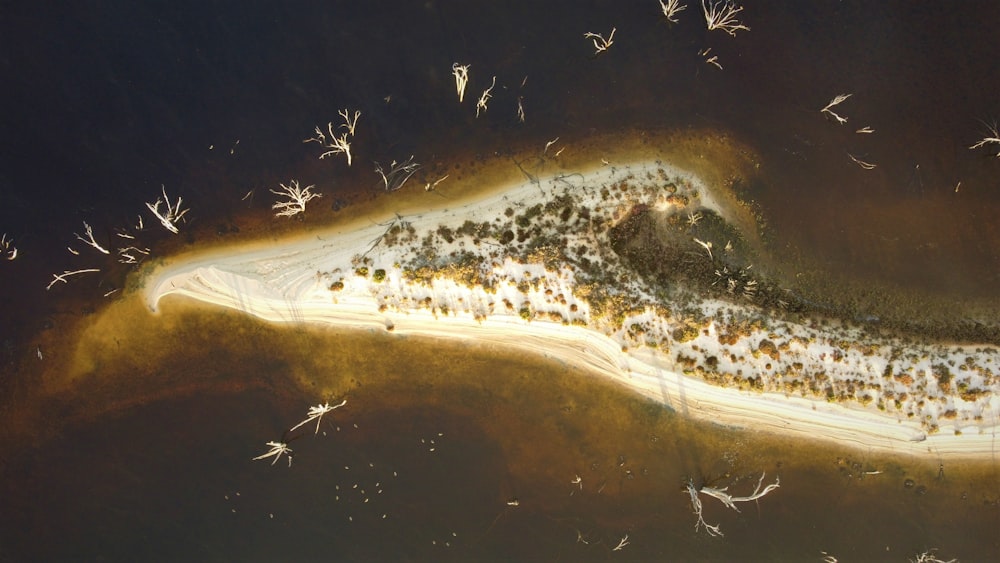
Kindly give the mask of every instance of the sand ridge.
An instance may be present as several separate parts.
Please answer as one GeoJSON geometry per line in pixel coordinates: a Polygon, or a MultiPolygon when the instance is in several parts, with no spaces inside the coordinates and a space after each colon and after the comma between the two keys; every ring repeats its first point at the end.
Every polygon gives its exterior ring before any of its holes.
{"type": "MultiPolygon", "coordinates": [[[[693,224],[699,209],[733,222],[732,209],[719,204],[712,191],[691,173],[656,162],[644,161],[593,167],[569,174],[564,171],[504,186],[469,201],[390,220],[248,250],[222,249],[165,265],[148,278],[144,298],[154,312],[163,296],[178,295],[242,311],[270,321],[323,323],[343,327],[389,329],[400,335],[469,340],[537,354],[610,378],[685,415],[726,425],[815,439],[820,438],[869,449],[945,457],[991,458],[996,448],[996,395],[986,396],[976,407],[985,423],[962,426],[962,432],[928,432],[926,420],[913,420],[863,407],[767,391],[739,389],[712,384],[692,374],[678,360],[688,344],[674,339],[662,347],[637,345],[626,329],[642,323],[647,341],[652,333],[664,343],[677,322],[660,319],[652,313],[654,298],[636,284],[629,289],[644,300],[615,324],[594,313],[579,288],[580,271],[570,267],[554,268],[508,255],[491,244],[466,245],[467,239],[421,244],[421,234],[457,230],[468,223],[523,215],[569,193],[587,203],[590,214],[606,214],[610,222],[621,220],[621,202],[608,202],[607,187],[617,185],[624,194],[626,182],[672,188],[668,193],[642,188],[652,206],[686,213],[693,224]],[[413,279],[419,265],[439,266],[444,256],[466,256],[479,251],[479,265],[490,277],[490,288],[474,287],[446,275],[413,279]]],[[[699,335],[696,348],[703,358],[736,354],[699,335]]],[[[747,370],[759,369],[750,355],[763,339],[745,341],[747,370]]],[[[817,364],[829,361],[820,346],[805,345],[817,364]]],[[[859,358],[856,370],[881,365],[859,358]]],[[[698,327],[707,335],[715,328],[711,321],[698,327]]],[[[617,267],[605,254],[605,267],[617,267]]]]}

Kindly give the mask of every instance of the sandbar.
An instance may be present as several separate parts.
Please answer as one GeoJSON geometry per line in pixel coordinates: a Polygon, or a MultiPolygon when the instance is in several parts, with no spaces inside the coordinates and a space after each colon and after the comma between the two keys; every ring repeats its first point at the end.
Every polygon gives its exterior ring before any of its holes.
{"type": "Polygon", "coordinates": [[[690,172],[654,160],[600,164],[513,181],[458,204],[442,199],[435,209],[403,215],[388,213],[302,238],[248,247],[222,248],[164,263],[146,277],[145,302],[155,312],[165,296],[180,296],[238,310],[275,323],[313,323],[423,337],[471,341],[546,357],[617,382],[686,416],[734,427],[808,439],[822,439],[867,450],[939,457],[988,459],[994,456],[1000,404],[999,354],[975,343],[908,343],[890,338],[875,339],[849,326],[809,324],[784,319],[759,303],[765,281],[726,256],[732,241],[709,238],[746,222],[718,191],[690,172]],[[699,267],[716,268],[721,286],[708,293],[686,292],[683,304],[665,302],[663,290],[646,282],[610,247],[621,242],[623,226],[640,214],[676,234],[684,260],[705,260],[699,267]],[[702,220],[731,228],[699,232],[702,220]]]}

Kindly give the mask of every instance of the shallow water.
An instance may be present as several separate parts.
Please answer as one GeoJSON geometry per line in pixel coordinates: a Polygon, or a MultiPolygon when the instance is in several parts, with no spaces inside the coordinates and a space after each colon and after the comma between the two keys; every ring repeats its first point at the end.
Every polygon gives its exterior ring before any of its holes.
{"type": "MultiPolygon", "coordinates": [[[[34,362],[36,335],[67,337],[76,320],[90,321],[130,269],[91,253],[77,259],[64,251],[85,219],[107,241],[165,186],[194,207],[182,236],[148,233],[143,242],[165,252],[272,226],[265,190],[294,176],[327,194],[309,220],[352,213],[349,203],[373,197],[371,164],[414,155],[435,172],[561,137],[570,151],[594,133],[695,128],[733,137],[748,146],[759,176],[732,186],[762,218],[776,267],[820,295],[883,302],[886,294],[853,295],[855,286],[921,291],[947,303],[996,306],[1000,233],[995,226],[1000,160],[968,148],[998,114],[994,1],[917,5],[907,2],[758,2],[743,13],[751,31],[734,37],[705,30],[694,2],[673,27],[661,20],[656,3],[581,2],[411,3],[384,2],[253,7],[174,3],[168,10],[108,1],[50,11],[33,3],[10,7],[2,25],[5,115],[0,123],[0,231],[15,236],[22,256],[0,268],[4,413],[13,412],[40,382],[60,378],[34,362]],[[320,160],[301,140],[344,107],[362,108],[355,166],[320,160]],[[45,292],[51,272],[99,264],[103,274],[45,292]],[[455,103],[451,63],[471,62],[473,79],[464,107],[455,103]],[[850,123],[838,127],[817,110],[839,93],[855,93],[841,106],[850,123]],[[495,73],[499,81],[488,113],[476,120],[470,103],[495,73]],[[606,32],[619,28],[610,52],[593,58],[583,31],[606,32]],[[696,54],[710,45],[725,68],[720,72],[696,54]],[[847,152],[879,164],[868,172],[849,161],[847,152]],[[513,112],[523,95],[528,120],[519,125],[513,112]],[[876,134],[853,133],[868,124],[876,134]]],[[[46,440],[12,444],[4,453],[0,559],[214,559],[339,558],[683,559],[818,558],[902,560],[936,546],[942,558],[987,559],[1000,552],[997,463],[953,467],[894,460],[700,425],[562,366],[444,343],[273,327],[223,314],[171,316],[124,339],[129,317],[110,324],[82,387],[57,398],[43,416],[46,440]],[[688,477],[748,490],[764,471],[781,479],[781,489],[737,514],[706,498],[706,520],[723,525],[724,539],[697,532],[683,484],[688,477]],[[327,435],[297,437],[293,467],[249,461],[322,399],[351,398],[323,427],[327,435]],[[619,553],[610,550],[628,532],[630,544],[619,553]]],[[[906,295],[900,305],[919,312],[927,294],[906,295]]]]}
{"type": "MultiPolygon", "coordinates": [[[[87,412],[113,411],[79,420],[56,437],[5,462],[4,554],[11,558],[208,559],[479,559],[486,558],[602,560],[619,553],[610,551],[628,533],[625,558],[690,559],[815,558],[824,550],[842,559],[887,558],[901,560],[933,546],[965,560],[990,557],[997,548],[994,531],[1000,522],[996,464],[922,463],[695,423],[613,385],[557,364],[504,354],[502,350],[404,337],[273,327],[226,312],[166,310],[165,323],[195,325],[203,343],[187,345],[184,357],[162,363],[164,371],[141,372],[130,366],[129,349],[149,338],[169,349],[191,338],[150,328],[122,341],[125,372],[106,368],[90,394],[79,396],[87,412]],[[697,532],[684,484],[690,479],[748,495],[762,472],[782,487],[736,514],[705,496],[705,520],[722,526],[723,539],[697,532]],[[349,403],[325,416],[316,435],[312,424],[283,437],[321,395],[349,403]],[[266,450],[265,441],[286,438],[294,453],[293,463],[250,460],[266,450]],[[137,403],[133,389],[168,395],[137,403]],[[266,356],[259,351],[263,341],[272,344],[266,356]]],[[[56,403],[54,412],[73,410],[56,403]]]]}

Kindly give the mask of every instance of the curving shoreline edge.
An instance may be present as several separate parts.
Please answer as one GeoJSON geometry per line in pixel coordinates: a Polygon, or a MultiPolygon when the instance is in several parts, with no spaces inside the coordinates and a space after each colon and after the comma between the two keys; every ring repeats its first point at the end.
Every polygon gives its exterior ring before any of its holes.
{"type": "MultiPolygon", "coordinates": [[[[620,224],[639,200],[668,217],[712,213],[726,220],[728,213],[695,177],[657,162],[644,162],[574,174],[571,182],[565,174],[503,188],[468,204],[400,218],[397,223],[379,224],[247,251],[225,249],[158,268],[146,283],[146,302],[155,312],[161,298],[174,294],[241,311],[274,322],[305,322],[352,328],[376,328],[414,336],[471,340],[534,353],[607,377],[684,415],[731,426],[803,438],[822,439],[878,451],[955,458],[988,459],[995,455],[1000,403],[992,380],[981,382],[986,391],[969,403],[968,422],[955,425],[955,432],[929,432],[927,418],[884,413],[868,405],[839,402],[763,389],[737,389],[707,382],[706,359],[728,353],[749,372],[782,361],[761,356],[762,342],[776,331],[786,330],[792,344],[781,350],[794,360],[797,340],[805,341],[800,356],[810,358],[804,369],[833,370],[827,344],[781,323],[722,345],[723,318],[744,306],[707,298],[701,304],[707,320],[697,323],[695,337],[671,338],[691,320],[657,316],[649,291],[633,287],[646,300],[627,310],[620,322],[612,322],[580,293],[586,277],[582,269],[566,263],[553,267],[480,242],[490,236],[470,236],[455,244],[462,225],[492,217],[500,230],[508,218],[516,222],[536,207],[571,194],[577,207],[586,204],[592,232],[595,216],[606,216],[608,225],[620,224]],[[434,239],[434,260],[421,255],[422,234],[439,232],[447,224],[452,242],[434,239]],[[472,269],[482,284],[465,284],[469,255],[482,247],[482,259],[472,269]],[[607,186],[619,186],[613,201],[608,201],[607,186]],[[697,360],[687,361],[691,348],[703,353],[697,360]],[[448,248],[464,262],[446,259],[448,248]],[[394,245],[385,239],[398,226],[394,245]],[[629,330],[643,322],[639,338],[629,330]],[[673,186],[673,191],[659,191],[665,185],[673,186]]],[[[845,372],[879,369],[879,355],[855,354],[845,346],[845,372]]],[[[971,354],[974,347],[958,346],[941,353],[954,355],[971,354]]],[[[605,255],[601,267],[610,271],[621,265],[605,255]]],[[[983,358],[983,365],[994,365],[994,357],[983,358]]],[[[914,375],[922,364],[914,362],[914,375]]]]}

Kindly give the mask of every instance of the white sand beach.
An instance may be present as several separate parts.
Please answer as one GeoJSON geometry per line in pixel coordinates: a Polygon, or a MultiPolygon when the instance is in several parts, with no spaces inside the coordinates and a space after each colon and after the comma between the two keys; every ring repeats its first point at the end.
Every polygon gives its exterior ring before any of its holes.
{"type": "MultiPolygon", "coordinates": [[[[990,458],[996,451],[1000,385],[997,353],[974,345],[917,344],[908,355],[896,341],[872,342],[849,327],[827,328],[780,321],[744,325],[738,333],[724,335],[738,318],[767,318],[767,312],[754,308],[755,280],[741,277],[732,300],[707,297],[697,302],[698,316],[664,311],[650,290],[633,276],[615,277],[622,264],[606,250],[607,233],[596,227],[623,221],[631,207],[639,204],[695,225],[702,214],[713,214],[732,225],[742,220],[693,175],[654,161],[596,167],[581,172],[555,174],[497,188],[489,194],[448,208],[450,201],[437,198],[438,209],[400,217],[390,213],[308,238],[242,248],[226,248],[163,264],[146,279],[145,298],[155,312],[166,295],[182,296],[242,311],[276,323],[321,323],[349,328],[390,330],[397,335],[469,340],[536,354],[609,378],[690,417],[736,427],[810,439],[824,439],[869,450],[951,458],[990,458]],[[611,291],[632,303],[614,315],[594,309],[594,277],[574,262],[558,262],[543,244],[533,247],[526,232],[529,224],[539,224],[534,236],[557,232],[565,249],[579,248],[580,259],[623,283],[611,291]],[[953,367],[944,379],[934,370],[950,361],[953,367]],[[562,212],[563,221],[544,217],[562,212]]],[[[690,241],[689,253],[717,261],[728,241],[690,241]]]]}

